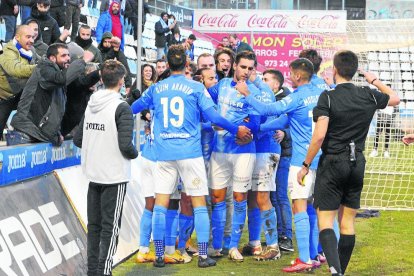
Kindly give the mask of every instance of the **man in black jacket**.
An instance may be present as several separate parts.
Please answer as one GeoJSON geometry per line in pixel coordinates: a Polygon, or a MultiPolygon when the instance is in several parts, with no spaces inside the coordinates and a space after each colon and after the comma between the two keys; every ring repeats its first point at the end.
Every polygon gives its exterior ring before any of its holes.
{"type": "Polygon", "coordinates": [[[36,6],[33,5],[31,15],[28,19],[36,19],[39,23],[39,31],[45,44],[49,45],[56,42],[65,42],[67,37],[70,33],[65,29],[61,35],[58,24],[54,18],[49,15],[50,4],[50,0],[36,0],[36,6]]]}
{"type": "Polygon", "coordinates": [[[155,45],[157,48],[157,60],[162,58],[165,54],[165,49],[167,41],[167,36],[171,31],[175,27],[176,21],[169,26],[168,25],[168,13],[166,12],[162,12],[159,21],[155,23],[155,45]]]}
{"type": "Polygon", "coordinates": [[[6,31],[5,42],[7,42],[11,40],[12,39],[15,32],[16,26],[16,20],[18,13],[18,8],[16,0],[2,0],[0,4],[0,16],[4,19],[6,27],[6,31]]]}
{"type": "MultiPolygon", "coordinates": [[[[11,124],[15,130],[15,135],[20,135],[21,139],[16,139],[14,143],[46,142],[50,142],[54,145],[59,145],[63,142],[63,137],[60,132],[61,122],[65,111],[66,97],[66,86],[74,80],[79,77],[80,67],[84,62],[89,60],[78,60],[70,64],[70,57],[68,47],[64,44],[57,43],[49,46],[45,57],[38,65],[29,79],[24,89],[19,103],[17,108],[17,112],[13,118],[11,124]]],[[[92,59],[93,55],[85,55],[92,59]]]]}
{"type": "Polygon", "coordinates": [[[77,35],[79,23],[80,15],[80,11],[84,3],[83,0],[67,0],[66,3],[66,11],[65,24],[64,28],[69,31],[69,30],[72,26],[71,35],[71,41],[74,41],[77,35]]]}

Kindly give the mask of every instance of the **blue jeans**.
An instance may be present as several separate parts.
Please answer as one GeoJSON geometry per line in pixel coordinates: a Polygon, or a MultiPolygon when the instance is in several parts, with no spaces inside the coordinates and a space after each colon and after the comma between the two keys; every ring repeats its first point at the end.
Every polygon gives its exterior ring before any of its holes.
{"type": "Polygon", "coordinates": [[[29,6],[19,6],[20,14],[20,16],[22,24],[24,24],[29,17],[30,17],[31,13],[31,7],[29,6]]]}
{"type": "Polygon", "coordinates": [[[3,18],[5,22],[6,32],[5,38],[5,42],[8,42],[13,39],[15,33],[16,25],[16,17],[14,16],[7,16],[5,15],[1,17],[3,18]]]}
{"type": "Polygon", "coordinates": [[[276,191],[270,193],[271,202],[274,207],[276,211],[277,217],[278,233],[279,237],[285,236],[292,239],[292,214],[291,205],[288,196],[288,179],[291,157],[281,157],[278,166],[276,174],[276,191]]]}

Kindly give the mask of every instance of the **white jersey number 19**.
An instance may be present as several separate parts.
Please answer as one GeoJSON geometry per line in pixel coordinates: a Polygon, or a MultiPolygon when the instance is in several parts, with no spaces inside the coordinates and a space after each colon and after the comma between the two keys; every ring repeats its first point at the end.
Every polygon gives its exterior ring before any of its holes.
{"type": "Polygon", "coordinates": [[[163,120],[164,128],[168,128],[170,122],[173,127],[181,127],[183,123],[184,119],[184,103],[182,98],[177,96],[172,98],[168,104],[168,98],[166,97],[161,98],[161,103],[163,107],[163,113],[164,117],[163,120]],[[169,118],[169,112],[170,110],[173,115],[177,116],[177,118],[169,118]]]}

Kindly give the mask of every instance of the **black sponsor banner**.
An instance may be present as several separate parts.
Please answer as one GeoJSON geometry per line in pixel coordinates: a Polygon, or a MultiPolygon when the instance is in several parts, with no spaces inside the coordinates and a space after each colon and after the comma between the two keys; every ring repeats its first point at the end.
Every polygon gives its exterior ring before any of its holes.
{"type": "Polygon", "coordinates": [[[0,275],[86,275],[87,269],[86,234],[82,227],[56,178],[52,173],[25,182],[3,187],[0,187],[0,275]]]}
{"type": "Polygon", "coordinates": [[[192,28],[193,22],[193,10],[178,6],[168,4],[167,6],[166,4],[166,12],[169,14],[173,14],[178,22],[179,22],[179,26],[190,28],[192,28]]]}

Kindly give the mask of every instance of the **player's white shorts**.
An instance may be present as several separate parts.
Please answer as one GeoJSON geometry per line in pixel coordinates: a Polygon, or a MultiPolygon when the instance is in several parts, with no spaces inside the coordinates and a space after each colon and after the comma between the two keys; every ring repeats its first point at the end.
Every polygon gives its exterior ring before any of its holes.
{"type": "Polygon", "coordinates": [[[155,196],[154,189],[155,181],[156,183],[154,176],[155,176],[155,172],[157,165],[157,163],[146,158],[141,155],[139,156],[140,160],[140,167],[141,171],[139,180],[141,185],[144,197],[153,197],[155,196]]]}
{"type": "Polygon", "coordinates": [[[276,191],[275,174],[276,169],[277,171],[277,166],[279,162],[280,156],[279,154],[269,153],[256,153],[256,160],[255,165],[252,176],[252,191],[258,191],[263,192],[276,191]]]}
{"type": "Polygon", "coordinates": [[[233,154],[213,152],[211,156],[210,162],[209,187],[212,189],[221,189],[226,188],[232,185],[233,189],[233,192],[237,192],[244,193],[251,189],[252,184],[251,179],[257,154],[248,153],[238,154],[233,154]]]}
{"type": "Polygon", "coordinates": [[[173,194],[175,188],[177,183],[177,177],[180,176],[184,185],[183,186],[183,190],[185,190],[186,194],[190,196],[201,196],[208,195],[207,178],[204,163],[202,156],[197,158],[169,161],[157,161],[156,178],[155,193],[164,194],[173,194]]]}
{"type": "Polygon", "coordinates": [[[288,188],[290,192],[291,197],[292,201],[294,199],[307,199],[313,196],[314,187],[316,175],[316,170],[314,170],[310,169],[304,180],[305,184],[304,186],[300,185],[297,180],[297,175],[301,168],[302,167],[294,166],[290,166],[289,170],[288,183],[288,188]]]}
{"type": "Polygon", "coordinates": [[[175,189],[173,193],[171,194],[170,199],[179,199],[177,200],[181,199],[181,192],[185,192],[183,188],[183,184],[180,177],[178,177],[177,180],[175,189]]]}

